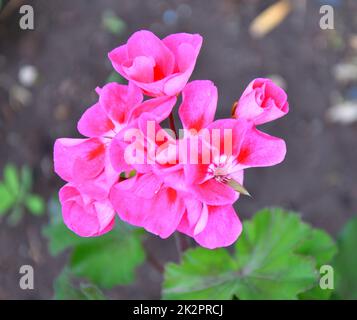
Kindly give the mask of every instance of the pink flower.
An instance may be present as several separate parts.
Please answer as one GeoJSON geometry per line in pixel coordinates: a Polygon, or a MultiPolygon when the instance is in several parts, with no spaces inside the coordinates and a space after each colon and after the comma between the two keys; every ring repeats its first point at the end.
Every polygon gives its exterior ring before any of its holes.
{"type": "Polygon", "coordinates": [[[202,44],[202,37],[197,34],[191,34],[183,33],[173,34],[161,40],[150,31],[143,30],[135,33],[131,36],[126,44],[115,49],[109,53],[109,58],[117,72],[127,79],[143,89],[145,93],[151,96],[157,96],[166,95],[170,96],[178,94],[184,87],[192,73],[202,44]]]}
{"type": "Polygon", "coordinates": [[[155,120],[159,122],[168,117],[176,102],[176,97],[163,96],[143,101],[143,96],[140,88],[131,82],[127,85],[123,85],[115,83],[108,83],[102,89],[98,88],[99,100],[96,104],[85,111],[78,123],[78,131],[88,137],[99,137],[97,136],[113,137],[123,129],[130,125],[135,124],[141,115],[145,113],[150,113],[155,120]]]}
{"type": "Polygon", "coordinates": [[[288,113],[289,107],[286,94],[283,89],[274,84],[272,80],[269,79],[257,78],[250,83],[233,109],[233,116],[238,119],[245,119],[253,121],[257,125],[272,121],[281,117],[288,113]]]}
{"type": "Polygon", "coordinates": [[[215,129],[219,134],[219,141],[211,146],[211,155],[208,162],[200,162],[197,164],[188,163],[185,167],[185,175],[192,192],[196,198],[205,203],[213,206],[228,205],[234,202],[238,199],[239,193],[235,191],[235,183],[243,184],[243,169],[251,167],[258,167],[271,166],[279,163],[284,159],[286,152],[286,148],[285,143],[282,139],[270,136],[255,129],[250,123],[245,120],[224,119],[215,121],[208,126],[210,133],[211,142],[213,139],[213,133],[215,129]],[[227,149],[224,144],[232,147],[227,149]]]}
{"type": "Polygon", "coordinates": [[[133,110],[143,102],[143,96],[141,91],[138,87],[131,83],[128,85],[123,85],[115,83],[108,83],[102,88],[97,88],[97,92],[99,96],[99,100],[96,104],[85,111],[78,123],[78,131],[85,136],[89,137],[114,136],[123,126],[127,125],[133,112],[133,110]]]}
{"type": "Polygon", "coordinates": [[[230,245],[235,242],[242,231],[242,225],[233,207],[240,194],[247,192],[243,186],[244,168],[270,166],[280,163],[286,155],[285,141],[257,130],[256,126],[281,117],[289,111],[286,93],[269,79],[256,79],[250,83],[233,110],[233,119],[214,120],[218,96],[217,89],[211,81],[199,80],[187,83],[195,65],[202,43],[202,36],[183,33],[171,35],[161,40],[151,32],[143,30],[135,33],[129,38],[128,42],[109,53],[109,57],[115,69],[129,81],[128,85],[110,83],[97,90],[99,101],[85,111],[78,123],[78,131],[87,138],[80,139],[61,138],[56,140],[54,148],[54,170],[67,183],[59,192],[64,222],[73,232],[85,237],[101,235],[113,228],[116,211],[122,220],[166,239],[176,230],[194,238],[199,245],[211,249],[230,245]],[[175,137],[161,128],[160,124],[171,115],[179,92],[182,92],[182,103],[177,110],[185,132],[183,136],[175,137]],[[120,175],[134,170],[136,174],[123,180],[120,175]],[[145,94],[153,98],[144,99],[145,94]]]}
{"type": "Polygon", "coordinates": [[[64,221],[68,228],[80,236],[84,237],[99,236],[109,231],[113,228],[115,217],[115,212],[107,198],[100,200],[94,199],[82,193],[73,185],[69,183],[62,187],[59,193],[59,197],[62,208],[62,213],[64,221]]]}
{"type": "Polygon", "coordinates": [[[54,156],[55,170],[64,180],[69,181],[59,192],[59,196],[62,207],[62,213],[64,221],[68,228],[79,235],[85,237],[101,235],[111,230],[114,224],[115,212],[111,204],[108,200],[109,192],[114,183],[118,181],[118,173],[111,167],[108,157],[108,150],[104,142],[98,138],[82,139],[67,139],[65,138],[56,140],[54,151],[54,156]]]}
{"type": "Polygon", "coordinates": [[[159,122],[168,117],[176,102],[176,96],[171,97],[165,96],[150,99],[143,101],[143,96],[140,89],[130,81],[128,86],[115,83],[106,84],[102,89],[97,89],[99,96],[99,102],[85,111],[78,123],[78,131],[88,137],[100,137],[105,140],[109,149],[111,149],[115,159],[113,166],[119,173],[123,171],[129,171],[133,168],[124,160],[124,151],[128,144],[123,141],[123,136],[127,128],[137,128],[139,118],[145,114],[149,114],[152,119],[159,122]]]}

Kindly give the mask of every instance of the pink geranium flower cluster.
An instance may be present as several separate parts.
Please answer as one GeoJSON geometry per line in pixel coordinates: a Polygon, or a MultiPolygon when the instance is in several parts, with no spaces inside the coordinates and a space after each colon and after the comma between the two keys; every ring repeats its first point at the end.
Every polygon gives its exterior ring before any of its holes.
{"type": "Polygon", "coordinates": [[[133,225],[143,227],[150,232],[166,239],[177,230],[191,237],[203,247],[212,248],[227,246],[235,242],[242,230],[241,222],[232,206],[241,193],[248,193],[243,186],[243,171],[250,167],[272,166],[281,162],[286,154],[285,141],[257,130],[257,126],[281,117],[288,112],[287,94],[269,79],[254,79],[232,109],[233,117],[214,121],[217,104],[217,88],[211,81],[203,80],[188,82],[195,65],[202,43],[201,35],[181,33],[171,35],[161,40],[149,31],[140,31],[133,34],[126,43],[110,52],[109,58],[116,71],[128,80],[128,85],[110,83],[101,88],[97,88],[98,102],[85,111],[78,123],[78,131],[87,138],[80,139],[60,138],[54,144],[54,165],[56,173],[68,183],[59,191],[64,223],[74,232],[83,237],[98,236],[112,229],[116,214],[123,220],[133,225]],[[185,133],[180,136],[161,128],[161,123],[169,117],[173,125],[172,111],[180,94],[182,98],[177,111],[185,133]],[[137,133],[128,140],[128,133],[137,133]],[[179,150],[184,150],[185,158],[179,150]]]}

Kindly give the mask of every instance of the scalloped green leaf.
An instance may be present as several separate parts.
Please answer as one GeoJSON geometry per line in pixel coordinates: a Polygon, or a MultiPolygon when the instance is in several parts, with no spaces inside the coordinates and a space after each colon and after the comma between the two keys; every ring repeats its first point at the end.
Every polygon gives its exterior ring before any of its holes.
{"type": "MultiPolygon", "coordinates": [[[[313,229],[309,237],[305,239],[305,240],[297,251],[297,253],[302,254],[308,256],[313,256],[316,261],[318,271],[321,266],[326,264],[330,264],[337,252],[337,247],[335,242],[326,232],[317,229],[313,229]]],[[[328,300],[333,292],[333,289],[321,289],[319,283],[321,279],[317,279],[315,286],[311,289],[299,295],[299,299],[307,300],[328,300]]]]}
{"type": "MultiPolygon", "coordinates": [[[[242,235],[235,245],[235,251],[232,256],[226,249],[210,250],[200,248],[188,250],[184,255],[181,264],[168,264],[165,269],[163,292],[163,298],[168,299],[231,299],[236,297],[240,299],[297,299],[299,294],[313,288],[318,280],[317,262],[324,261],[326,257],[330,257],[331,253],[322,253],[318,250],[319,244],[309,246],[307,240],[313,238],[320,242],[320,232],[317,237],[312,228],[301,221],[300,217],[296,213],[286,212],[280,209],[264,209],[256,214],[252,220],[244,223],[242,235]]],[[[325,242],[320,246],[325,248],[325,242]]]]}
{"type": "Polygon", "coordinates": [[[134,230],[130,232],[125,232],[121,229],[116,229],[101,237],[93,238],[86,243],[80,244],[74,247],[70,263],[71,270],[75,275],[86,278],[98,285],[105,288],[110,288],[116,285],[127,285],[134,281],[135,277],[135,269],[145,261],[145,253],[141,243],[141,230],[134,230]]]}
{"type": "Polygon", "coordinates": [[[338,238],[337,242],[338,246],[338,252],[332,265],[335,269],[336,287],[337,297],[344,299],[357,299],[357,257],[356,253],[357,237],[357,216],[348,222],[344,227],[338,238]]]}

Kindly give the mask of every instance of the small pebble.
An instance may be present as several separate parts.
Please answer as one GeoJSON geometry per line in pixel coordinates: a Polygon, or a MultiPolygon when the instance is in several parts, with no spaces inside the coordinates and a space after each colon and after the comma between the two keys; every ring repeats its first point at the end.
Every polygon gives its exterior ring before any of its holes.
{"type": "Polygon", "coordinates": [[[348,125],[353,123],[357,121],[357,102],[355,101],[345,101],[344,103],[336,105],[332,107],[327,110],[327,118],[332,122],[339,123],[344,125],[348,125]]]}
{"type": "Polygon", "coordinates": [[[334,76],[337,81],[345,83],[351,82],[357,80],[357,64],[349,63],[341,63],[334,66],[333,71],[334,76]]]}
{"type": "Polygon", "coordinates": [[[37,68],[31,65],[25,65],[20,68],[18,76],[19,80],[19,81],[23,86],[30,87],[34,85],[38,78],[39,72],[38,74],[37,68]]]}

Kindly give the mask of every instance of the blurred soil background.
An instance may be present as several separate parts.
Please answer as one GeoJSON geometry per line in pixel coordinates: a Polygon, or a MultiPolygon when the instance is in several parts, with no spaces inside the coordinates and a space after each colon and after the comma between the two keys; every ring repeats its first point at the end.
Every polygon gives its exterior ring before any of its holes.
{"type": "MultiPolygon", "coordinates": [[[[357,213],[357,0],[337,1],[293,0],[287,12],[274,12],[271,18],[282,22],[269,32],[258,35],[251,27],[254,18],[278,1],[242,0],[106,0],[100,1],[86,0],[37,0],[15,1],[15,9],[0,19],[0,177],[6,163],[11,162],[19,166],[27,163],[34,171],[34,190],[48,200],[63,183],[53,172],[52,155],[54,140],[59,137],[77,137],[76,124],[83,111],[96,101],[95,87],[105,84],[112,70],[107,54],[113,48],[125,42],[132,33],[140,29],[149,29],[161,37],[177,32],[199,33],[205,38],[192,79],[211,79],[219,88],[219,107],[217,117],[229,117],[232,105],[252,79],[258,77],[271,77],[286,89],[289,95],[290,109],[288,116],[263,127],[266,132],[284,138],[289,149],[283,164],[268,169],[260,168],[246,170],[245,185],[253,195],[252,199],[242,197],[235,205],[241,219],[247,219],[264,206],[279,206],[300,212],[304,220],[335,235],[349,218],[357,213]],[[16,4],[31,4],[35,14],[35,31],[21,31],[18,24],[20,17],[16,4]],[[322,30],[319,25],[321,15],[319,11],[322,4],[331,4],[334,9],[334,30],[322,30]]],[[[0,221],[0,299],[50,299],[53,295],[53,280],[60,272],[67,258],[66,253],[55,258],[50,256],[47,249],[47,241],[41,234],[42,227],[48,223],[48,213],[41,218],[26,214],[17,226],[9,226],[4,216],[0,221]],[[20,265],[31,264],[35,270],[35,290],[22,291],[18,286],[20,265]]],[[[112,298],[142,299],[159,298],[161,276],[146,263],[138,271],[138,278],[133,286],[119,287],[107,293],[112,298]]],[[[166,241],[150,236],[147,245],[162,262],[177,259],[173,237],[166,241]]]]}

